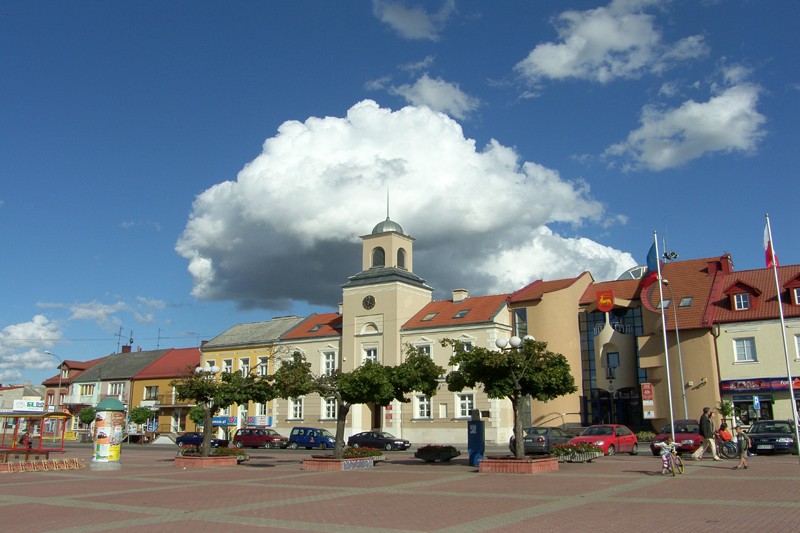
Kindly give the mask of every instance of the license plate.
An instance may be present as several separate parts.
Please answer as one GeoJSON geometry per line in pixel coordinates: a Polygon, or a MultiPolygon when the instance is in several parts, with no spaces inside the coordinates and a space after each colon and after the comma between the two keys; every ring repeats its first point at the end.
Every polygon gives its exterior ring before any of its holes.
{"type": "Polygon", "coordinates": [[[772,449],[774,448],[773,445],[765,444],[763,445],[759,445],[758,444],[757,449],[772,449]]]}

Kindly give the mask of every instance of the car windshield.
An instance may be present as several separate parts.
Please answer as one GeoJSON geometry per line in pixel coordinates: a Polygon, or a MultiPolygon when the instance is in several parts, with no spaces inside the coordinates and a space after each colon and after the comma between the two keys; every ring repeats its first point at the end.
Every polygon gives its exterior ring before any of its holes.
{"type": "Polygon", "coordinates": [[[328,431],[328,430],[323,429],[319,431],[321,436],[333,439],[334,437],[335,436],[328,431]]]}
{"type": "Polygon", "coordinates": [[[390,433],[386,432],[380,432],[377,434],[380,438],[381,437],[388,439],[395,439],[396,437],[390,433]]]}
{"type": "Polygon", "coordinates": [[[583,436],[606,435],[612,435],[613,433],[611,426],[593,426],[586,429],[581,435],[583,436]]]}
{"type": "Polygon", "coordinates": [[[533,427],[531,428],[527,428],[525,431],[527,436],[542,435],[546,435],[547,432],[547,428],[533,427]]]}
{"type": "Polygon", "coordinates": [[[265,431],[267,435],[273,436],[277,436],[278,435],[277,431],[270,429],[266,429],[265,431]]]}
{"type": "Polygon", "coordinates": [[[792,428],[789,423],[773,422],[757,422],[750,428],[750,433],[784,433],[788,434],[792,433],[792,428]]]}

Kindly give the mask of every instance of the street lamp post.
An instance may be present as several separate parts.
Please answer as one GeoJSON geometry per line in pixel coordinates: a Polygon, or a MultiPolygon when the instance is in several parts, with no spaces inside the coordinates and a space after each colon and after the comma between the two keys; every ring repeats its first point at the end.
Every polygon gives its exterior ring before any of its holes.
{"type": "MultiPolygon", "coordinates": [[[[508,339],[500,337],[496,339],[495,346],[502,351],[517,351],[525,340],[536,341],[532,335],[527,335],[523,338],[514,335],[508,339]]],[[[521,404],[518,408],[517,402],[514,402],[514,429],[515,445],[518,450],[524,452],[524,446],[522,442],[522,431],[523,415],[521,411],[521,404]]],[[[530,403],[529,401],[525,410],[528,412],[528,420],[530,421],[531,417],[530,410],[530,403]]]]}
{"type": "Polygon", "coordinates": [[[53,353],[49,351],[45,351],[44,353],[56,358],[60,361],[59,370],[59,380],[58,389],[57,406],[57,410],[60,411],[62,410],[61,395],[62,397],[62,389],[63,361],[60,357],[53,353]]]}
{"type": "Polygon", "coordinates": [[[662,279],[662,284],[668,289],[673,309],[675,326],[676,340],[679,362],[683,408],[684,412],[684,419],[688,419],[688,413],[686,395],[686,385],[683,368],[681,347],[677,314],[677,304],[675,301],[673,293],[667,279],[662,279]]]}

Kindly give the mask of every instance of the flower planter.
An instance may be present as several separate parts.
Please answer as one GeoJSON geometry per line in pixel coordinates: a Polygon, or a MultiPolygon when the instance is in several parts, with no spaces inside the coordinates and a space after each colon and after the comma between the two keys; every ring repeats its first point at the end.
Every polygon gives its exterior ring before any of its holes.
{"type": "Polygon", "coordinates": [[[374,464],[374,457],[363,457],[343,459],[337,459],[331,456],[313,456],[309,459],[304,459],[302,469],[310,471],[346,471],[373,468],[374,464]]]}
{"type": "Polygon", "coordinates": [[[414,456],[427,462],[434,462],[436,461],[447,462],[456,457],[461,455],[460,451],[452,447],[437,447],[427,446],[416,451],[414,456]]]}
{"type": "Polygon", "coordinates": [[[538,458],[531,458],[517,459],[513,457],[487,457],[480,461],[479,466],[479,473],[499,473],[522,474],[534,474],[558,471],[558,461],[556,457],[538,458]]]}
{"type": "Polygon", "coordinates": [[[238,457],[233,455],[225,456],[209,456],[207,457],[180,455],[175,458],[175,467],[182,468],[206,468],[225,467],[236,466],[239,462],[238,457]]]}
{"type": "Polygon", "coordinates": [[[583,462],[592,462],[593,459],[604,456],[602,452],[578,452],[568,455],[563,455],[558,457],[558,462],[568,462],[572,463],[583,462]]]}

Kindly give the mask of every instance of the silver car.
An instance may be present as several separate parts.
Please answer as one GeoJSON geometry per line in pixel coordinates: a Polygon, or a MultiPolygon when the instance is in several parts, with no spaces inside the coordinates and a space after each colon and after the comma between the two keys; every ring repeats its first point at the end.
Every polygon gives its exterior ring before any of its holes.
{"type": "MultiPolygon", "coordinates": [[[[552,450],[553,446],[565,444],[573,437],[569,434],[558,427],[531,427],[523,429],[523,437],[525,454],[550,454],[552,450]]],[[[509,444],[509,448],[513,454],[515,451],[515,439],[512,434],[509,444]]]]}

